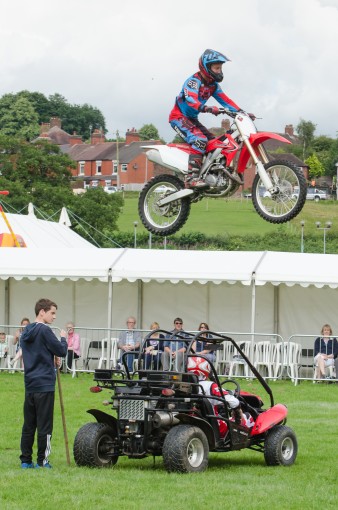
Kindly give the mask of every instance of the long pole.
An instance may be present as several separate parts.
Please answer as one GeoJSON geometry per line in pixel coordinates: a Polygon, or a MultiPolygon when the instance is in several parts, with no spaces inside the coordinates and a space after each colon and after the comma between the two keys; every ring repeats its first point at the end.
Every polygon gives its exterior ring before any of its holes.
{"type": "Polygon", "coordinates": [[[66,457],[68,466],[70,466],[70,461],[69,446],[67,430],[65,416],[64,406],[63,399],[61,382],[60,373],[59,367],[56,368],[57,374],[58,387],[61,412],[62,420],[64,437],[66,453],[66,457]]]}

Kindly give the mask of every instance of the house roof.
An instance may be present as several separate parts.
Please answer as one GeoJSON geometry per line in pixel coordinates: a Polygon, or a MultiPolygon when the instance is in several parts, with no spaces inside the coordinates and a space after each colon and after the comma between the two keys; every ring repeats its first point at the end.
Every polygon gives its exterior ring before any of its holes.
{"type": "MultiPolygon", "coordinates": [[[[285,143],[279,141],[275,139],[270,139],[265,141],[263,145],[268,152],[275,152],[279,149],[281,148],[285,149],[286,146],[285,143]]],[[[285,133],[276,133],[280,136],[288,140],[291,144],[296,145],[300,145],[300,138],[294,135],[288,135],[290,134],[283,132],[285,133]]]]}
{"type": "MultiPolygon", "coordinates": [[[[298,167],[308,167],[302,160],[293,154],[291,153],[282,153],[277,156],[280,156],[280,159],[283,159],[294,164],[298,167]]],[[[276,158],[276,154],[274,154],[274,158],[276,158]]]]}
{"type": "MultiPolygon", "coordinates": [[[[116,142],[106,142],[94,145],[76,144],[72,146],[68,145],[62,147],[61,150],[69,155],[69,157],[75,161],[117,160],[117,153],[116,142]]],[[[143,151],[142,147],[145,145],[153,145],[156,141],[142,141],[138,142],[133,142],[126,146],[124,142],[119,142],[118,147],[119,152],[118,159],[121,164],[127,164],[138,156],[143,151]]]]}

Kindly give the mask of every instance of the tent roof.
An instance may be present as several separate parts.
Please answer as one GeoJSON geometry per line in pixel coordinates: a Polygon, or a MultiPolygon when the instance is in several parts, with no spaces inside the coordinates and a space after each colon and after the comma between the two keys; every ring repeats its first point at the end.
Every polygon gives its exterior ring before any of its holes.
{"type": "Polygon", "coordinates": [[[308,287],[309,285],[313,285],[319,288],[326,286],[333,288],[338,288],[338,255],[330,254],[294,253],[287,252],[266,252],[256,272],[255,279],[257,285],[262,285],[269,283],[276,285],[283,283],[288,286],[292,286],[298,284],[304,287],[308,287]]]}
{"type": "Polygon", "coordinates": [[[203,284],[208,282],[219,283],[223,282],[234,283],[239,281],[248,286],[251,282],[251,274],[263,253],[259,252],[209,252],[166,250],[102,249],[95,249],[95,257],[92,250],[75,249],[69,250],[58,250],[47,248],[30,250],[23,248],[5,248],[1,250],[0,279],[7,279],[12,277],[18,280],[25,278],[33,280],[40,278],[47,280],[54,278],[61,280],[68,278],[75,280],[82,278],[87,280],[98,279],[102,281],[108,281],[110,273],[113,282],[118,282],[126,279],[131,282],[140,279],[145,282],[153,280],[160,282],[168,281],[175,283],[182,281],[189,284],[196,281],[203,284]]]}
{"type": "Polygon", "coordinates": [[[73,280],[84,279],[88,281],[96,279],[106,283],[110,277],[114,283],[124,280],[132,282],[140,279],[145,282],[153,281],[190,284],[194,282],[219,284],[225,282],[232,284],[239,282],[245,285],[250,285],[254,279],[257,286],[269,283],[276,285],[283,283],[289,286],[295,285],[338,288],[338,255],[329,255],[271,252],[180,251],[176,250],[108,249],[92,248],[88,250],[74,248],[70,250],[65,249],[58,250],[49,247],[40,249],[10,248],[0,249],[0,279],[13,278],[19,280],[26,278],[33,280],[40,278],[46,280],[55,279],[60,280],[69,279],[73,280]]]}
{"type": "MultiPolygon", "coordinates": [[[[61,223],[39,219],[33,214],[23,215],[19,214],[5,213],[13,232],[17,235],[21,235],[26,244],[27,248],[41,248],[45,247],[59,249],[66,248],[99,249],[74,232],[68,227],[61,223]]],[[[0,217],[0,233],[9,233],[9,230],[1,214],[0,217]]],[[[0,248],[2,255],[2,250],[7,250],[11,248],[0,248]]]]}

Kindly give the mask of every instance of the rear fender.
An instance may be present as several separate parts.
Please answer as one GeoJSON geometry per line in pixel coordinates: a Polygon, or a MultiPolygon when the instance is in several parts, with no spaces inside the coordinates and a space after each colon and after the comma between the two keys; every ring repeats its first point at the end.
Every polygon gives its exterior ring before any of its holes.
{"type": "MultiPolygon", "coordinates": [[[[280,135],[274,133],[266,132],[260,132],[258,133],[254,133],[250,135],[249,140],[252,147],[256,150],[258,146],[267,140],[272,139],[279,141],[284,143],[291,144],[291,142],[285,138],[280,135]]],[[[250,157],[250,154],[244,143],[238,160],[237,171],[238,173],[242,173],[245,171],[248,161],[250,157]]]]}
{"type": "Polygon", "coordinates": [[[274,426],[281,423],[286,419],[288,411],[286,407],[282,404],[276,404],[276,405],[265,411],[260,414],[257,418],[251,432],[251,437],[262,434],[263,433],[270,429],[274,426]]]}
{"type": "Polygon", "coordinates": [[[161,165],[172,170],[176,173],[182,173],[184,174],[188,172],[188,165],[189,153],[184,149],[180,146],[155,145],[146,147],[146,155],[148,160],[161,165]]]}
{"type": "Polygon", "coordinates": [[[117,420],[116,418],[102,411],[95,409],[91,409],[87,411],[87,412],[93,416],[94,416],[98,423],[103,423],[109,426],[113,429],[115,435],[117,435],[118,431],[117,420]]]}
{"type": "Polygon", "coordinates": [[[179,419],[180,423],[189,424],[198,427],[204,432],[207,438],[210,450],[214,450],[216,444],[214,432],[210,424],[204,420],[197,417],[185,414],[178,413],[175,418],[179,419]]]}

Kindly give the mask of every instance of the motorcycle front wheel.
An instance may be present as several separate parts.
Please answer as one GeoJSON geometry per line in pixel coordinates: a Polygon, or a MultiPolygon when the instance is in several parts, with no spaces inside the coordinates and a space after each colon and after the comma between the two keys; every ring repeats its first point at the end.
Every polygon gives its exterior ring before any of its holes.
{"type": "Polygon", "coordinates": [[[184,184],[179,178],[169,175],[160,175],[153,178],[145,185],[140,194],[138,207],[140,219],[147,230],[152,233],[162,236],[166,236],[177,232],[184,224],[187,221],[190,211],[191,202],[188,196],[162,206],[159,205],[159,201],[165,197],[184,188],[184,184]]]}
{"type": "Polygon", "coordinates": [[[306,198],[307,189],[306,180],[301,170],[291,163],[283,160],[274,160],[264,166],[276,190],[272,195],[266,190],[258,173],[255,177],[252,188],[252,200],[255,209],[262,218],[268,222],[278,224],[287,222],[297,216],[303,208],[306,198]]]}

